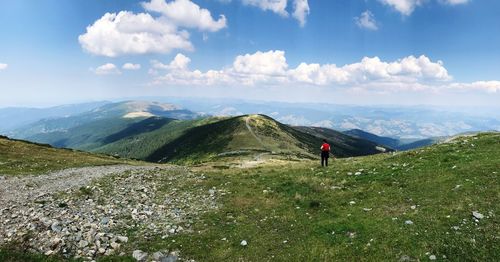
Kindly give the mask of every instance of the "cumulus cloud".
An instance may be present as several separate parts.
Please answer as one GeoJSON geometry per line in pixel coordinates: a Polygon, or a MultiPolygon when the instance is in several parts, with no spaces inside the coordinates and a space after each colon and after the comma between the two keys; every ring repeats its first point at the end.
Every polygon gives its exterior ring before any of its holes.
{"type": "Polygon", "coordinates": [[[82,47],[87,51],[93,54],[111,57],[127,54],[167,53],[174,49],[192,50],[193,46],[189,40],[189,34],[185,31],[178,31],[175,25],[162,19],[154,18],[150,15],[145,13],[134,14],[126,11],[122,11],[118,13],[107,13],[92,25],[87,27],[87,32],[79,37],[79,41],[82,47]]]}
{"type": "MultiPolygon", "coordinates": [[[[288,4],[288,0],[242,0],[243,4],[257,7],[265,11],[270,11],[275,13],[283,17],[287,17],[290,15],[286,9],[288,4]]],[[[293,0],[293,10],[292,17],[296,19],[299,23],[302,28],[305,25],[307,16],[309,15],[310,11],[308,0],[293,0]]]]}
{"type": "Polygon", "coordinates": [[[177,25],[190,28],[196,28],[203,31],[209,31],[214,32],[226,27],[226,19],[224,15],[221,15],[216,21],[212,16],[209,10],[202,8],[189,0],[176,0],[171,2],[167,2],[164,0],[152,0],[149,2],[143,2],[142,5],[145,10],[159,13],[177,25]]]}
{"type": "Polygon", "coordinates": [[[246,54],[237,56],[231,65],[218,70],[209,70],[205,72],[189,69],[190,59],[183,54],[179,54],[168,64],[164,64],[157,61],[151,61],[152,69],[167,72],[156,75],[154,82],[158,84],[218,85],[244,85],[248,86],[283,85],[305,85],[348,87],[385,87],[392,90],[403,89],[419,90],[424,89],[431,85],[441,85],[453,80],[441,61],[432,61],[424,55],[418,57],[410,56],[390,62],[383,61],[378,57],[365,57],[359,62],[338,66],[334,64],[300,63],[296,68],[290,68],[286,59],[285,52],[280,50],[272,50],[265,52],[258,51],[252,54],[246,54]]]}
{"type": "MultiPolygon", "coordinates": [[[[430,1],[431,0],[379,0],[380,2],[393,8],[397,11],[401,13],[403,15],[407,16],[411,15],[416,8],[417,7],[422,5],[430,1]]],[[[465,4],[469,2],[471,0],[438,0],[436,1],[442,4],[453,5],[465,4]]]]}
{"type": "Polygon", "coordinates": [[[265,11],[271,11],[282,16],[286,17],[288,16],[288,12],[286,10],[287,4],[287,0],[242,0],[243,4],[254,6],[259,8],[265,11]]]}
{"type": "Polygon", "coordinates": [[[122,69],[129,70],[138,70],[142,67],[141,66],[140,64],[126,63],[122,66],[122,69]]]}
{"type": "Polygon", "coordinates": [[[368,10],[364,12],[358,17],[355,17],[355,21],[358,26],[358,27],[370,30],[378,30],[378,28],[377,23],[373,14],[368,10]]]}
{"type": "Polygon", "coordinates": [[[95,69],[91,69],[95,74],[100,75],[108,75],[117,74],[121,74],[121,73],[115,65],[111,63],[107,63],[105,64],[100,66],[95,69]]]}
{"type": "Polygon", "coordinates": [[[466,90],[483,90],[492,93],[500,92],[500,81],[475,81],[477,82],[467,83],[453,83],[448,86],[448,88],[466,90]]]}
{"type": "Polygon", "coordinates": [[[384,4],[390,6],[402,14],[407,16],[411,14],[417,6],[422,5],[424,1],[425,0],[378,0],[380,1],[384,4]]]}
{"type": "Polygon", "coordinates": [[[0,70],[4,70],[7,69],[8,65],[9,64],[1,63],[0,64],[0,70]]]}
{"type": "Polygon", "coordinates": [[[292,16],[299,21],[301,27],[305,26],[307,14],[308,15],[309,15],[310,11],[308,3],[308,0],[294,0],[294,10],[292,16]]]}
{"type": "Polygon", "coordinates": [[[446,4],[453,5],[465,4],[469,2],[469,0],[441,0],[442,2],[446,4]]]}
{"type": "Polygon", "coordinates": [[[154,17],[148,13],[134,13],[126,11],[122,11],[118,13],[107,13],[86,28],[86,32],[79,36],[79,42],[83,49],[92,54],[111,57],[133,54],[162,53],[160,54],[170,53],[173,49],[192,51],[194,48],[189,39],[190,33],[184,29],[191,28],[195,28],[201,31],[214,32],[226,27],[226,18],[222,14],[217,21],[213,19],[211,13],[206,9],[201,8],[189,0],[177,0],[169,2],[165,2],[165,0],[153,0],[141,4],[148,11],[159,13],[160,17],[154,17]]]}

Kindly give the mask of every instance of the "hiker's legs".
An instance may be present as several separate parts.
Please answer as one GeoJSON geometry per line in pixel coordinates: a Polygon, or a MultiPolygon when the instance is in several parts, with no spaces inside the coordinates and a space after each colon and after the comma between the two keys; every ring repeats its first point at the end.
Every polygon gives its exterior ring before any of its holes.
{"type": "Polygon", "coordinates": [[[325,157],[325,166],[328,166],[328,157],[325,157]]]}
{"type": "Polygon", "coordinates": [[[323,154],[321,156],[321,166],[325,166],[324,165],[325,158],[323,154]]]}

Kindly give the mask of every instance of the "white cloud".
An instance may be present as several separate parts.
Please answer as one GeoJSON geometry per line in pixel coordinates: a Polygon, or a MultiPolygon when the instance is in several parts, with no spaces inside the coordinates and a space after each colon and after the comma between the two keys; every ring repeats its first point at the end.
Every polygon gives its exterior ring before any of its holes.
{"type": "Polygon", "coordinates": [[[286,10],[287,4],[287,0],[242,0],[243,4],[254,6],[266,11],[268,10],[278,14],[284,17],[288,17],[288,13],[286,10]]]}
{"type": "Polygon", "coordinates": [[[0,64],[0,70],[4,70],[7,69],[8,65],[9,64],[1,63],[0,64]]]}
{"type": "Polygon", "coordinates": [[[492,93],[500,92],[500,81],[475,81],[477,82],[467,83],[455,83],[451,84],[448,86],[449,88],[465,90],[481,90],[486,91],[492,93]]]}
{"type": "Polygon", "coordinates": [[[373,91],[386,93],[391,92],[412,91],[416,92],[423,91],[434,93],[440,90],[473,91],[483,91],[493,93],[500,92],[500,81],[480,81],[469,83],[452,82],[453,78],[449,74],[442,61],[433,61],[425,55],[417,56],[409,56],[393,61],[383,61],[378,57],[364,57],[361,61],[341,66],[331,64],[301,63],[293,69],[288,65],[284,51],[278,50],[273,50],[265,52],[258,51],[252,54],[238,55],[231,65],[218,70],[209,70],[205,72],[198,70],[191,70],[189,66],[191,59],[182,54],[177,54],[169,64],[163,64],[157,61],[151,61],[152,69],[157,73],[154,77],[153,84],[170,85],[211,86],[225,86],[229,87],[244,86],[252,86],[256,87],[275,86],[286,88],[293,86],[307,88],[311,86],[334,88],[339,88],[356,91],[373,91]]]}
{"type": "Polygon", "coordinates": [[[469,2],[469,0],[440,0],[446,4],[453,5],[465,4],[469,2]]]}
{"type": "Polygon", "coordinates": [[[98,75],[108,75],[117,74],[121,74],[121,73],[115,65],[111,63],[107,63],[105,64],[100,66],[95,69],[92,69],[93,72],[98,75]]]}
{"type": "MultiPolygon", "coordinates": [[[[430,0],[379,0],[380,2],[393,8],[397,11],[401,13],[403,15],[407,16],[411,15],[416,8],[417,7],[422,5],[428,2],[430,2],[430,0]]],[[[441,4],[445,4],[454,6],[455,5],[465,4],[469,2],[471,0],[436,0],[441,4]]]]}
{"type": "Polygon", "coordinates": [[[87,27],[87,32],[79,37],[79,42],[85,50],[93,54],[111,57],[127,54],[167,53],[174,49],[192,50],[193,46],[189,40],[189,34],[185,31],[178,31],[176,26],[160,18],[154,18],[150,15],[145,13],[134,14],[126,11],[122,11],[118,13],[107,13],[92,25],[87,27]]]}
{"type": "Polygon", "coordinates": [[[221,15],[216,21],[212,16],[209,10],[202,8],[189,0],[175,0],[167,3],[165,0],[152,0],[149,2],[143,2],[142,5],[145,10],[159,13],[163,15],[163,16],[177,25],[190,28],[196,28],[203,31],[209,31],[214,32],[226,27],[226,19],[224,15],[221,15]]]}
{"type": "Polygon", "coordinates": [[[381,2],[386,5],[390,6],[402,14],[407,16],[411,14],[417,6],[418,6],[422,5],[425,0],[378,0],[381,2]]]}
{"type": "Polygon", "coordinates": [[[308,0],[294,0],[294,11],[292,15],[295,18],[299,21],[301,27],[305,26],[307,14],[308,16],[310,12],[310,11],[308,3],[308,0]]]}
{"type": "Polygon", "coordinates": [[[361,28],[367,29],[370,30],[378,30],[378,28],[377,23],[373,14],[368,10],[364,12],[358,17],[355,17],[355,21],[357,25],[361,28]]]}
{"type": "Polygon", "coordinates": [[[170,53],[173,49],[192,51],[194,48],[189,39],[190,35],[189,32],[179,28],[195,28],[201,31],[205,31],[214,32],[226,27],[226,18],[222,14],[217,21],[213,19],[210,12],[206,9],[201,8],[196,4],[188,0],[178,0],[167,2],[164,0],[152,0],[149,2],[143,2],[142,5],[146,10],[159,13],[160,17],[154,17],[148,13],[140,13],[136,14],[128,11],[122,11],[118,13],[107,13],[86,28],[86,32],[79,36],[79,42],[83,49],[92,54],[113,57],[122,55],[137,54],[159,53],[161,54],[170,53]]]}
{"type": "Polygon", "coordinates": [[[157,61],[152,61],[152,69],[157,70],[165,70],[167,74],[158,74],[153,82],[173,85],[177,84],[200,85],[244,85],[248,86],[297,85],[308,85],[342,87],[354,87],[385,88],[389,90],[405,89],[410,90],[421,90],[433,85],[441,85],[453,80],[441,61],[434,62],[424,55],[418,57],[410,56],[391,62],[386,62],[377,57],[365,57],[359,62],[345,65],[340,67],[334,64],[301,63],[295,68],[289,68],[284,51],[278,50],[264,52],[259,51],[252,54],[238,55],[232,65],[218,70],[209,70],[205,72],[198,70],[191,71],[189,67],[190,59],[180,53],[168,64],[163,64],[157,61]]]}
{"type": "MultiPolygon", "coordinates": [[[[288,4],[288,0],[241,0],[243,4],[257,7],[265,11],[271,11],[283,17],[287,17],[290,15],[286,9],[288,4]]],[[[301,27],[305,25],[306,21],[306,17],[309,15],[310,11],[308,0],[293,0],[293,9],[292,17],[298,20],[301,27]]]]}
{"type": "Polygon", "coordinates": [[[142,67],[141,66],[140,64],[126,63],[122,66],[122,69],[129,70],[138,70],[142,67]]]}
{"type": "Polygon", "coordinates": [[[285,74],[288,67],[286,60],[284,51],[277,50],[275,51],[272,50],[267,52],[263,52],[259,51],[253,54],[249,54],[241,55],[237,56],[233,63],[233,68],[235,72],[242,74],[253,74],[257,75],[278,76],[282,76],[285,74]]]}

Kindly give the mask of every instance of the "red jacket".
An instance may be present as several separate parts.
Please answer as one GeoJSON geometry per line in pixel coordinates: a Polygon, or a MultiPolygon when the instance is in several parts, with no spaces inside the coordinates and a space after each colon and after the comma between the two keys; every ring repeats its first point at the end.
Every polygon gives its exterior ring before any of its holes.
{"type": "Polygon", "coordinates": [[[327,143],[323,143],[321,147],[321,150],[324,152],[329,152],[330,150],[330,145],[327,143]]]}

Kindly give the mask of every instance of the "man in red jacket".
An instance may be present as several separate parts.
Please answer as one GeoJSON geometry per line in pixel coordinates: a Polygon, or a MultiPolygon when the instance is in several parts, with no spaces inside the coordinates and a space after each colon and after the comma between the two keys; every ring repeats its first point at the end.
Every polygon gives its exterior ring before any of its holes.
{"type": "Polygon", "coordinates": [[[324,166],[328,166],[328,161],[329,155],[331,148],[330,150],[330,145],[328,144],[326,139],[323,139],[323,143],[320,149],[321,149],[321,165],[324,166]]]}

